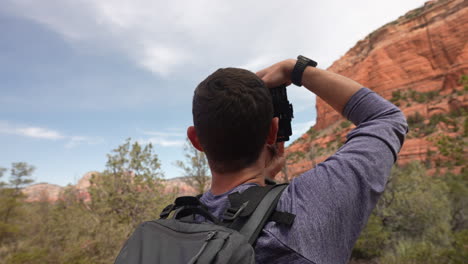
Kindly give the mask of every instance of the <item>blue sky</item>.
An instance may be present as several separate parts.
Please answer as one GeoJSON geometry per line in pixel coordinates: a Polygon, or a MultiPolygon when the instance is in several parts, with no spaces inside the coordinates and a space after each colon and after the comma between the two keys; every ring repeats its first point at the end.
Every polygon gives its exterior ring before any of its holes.
{"type": "MultiPolygon", "coordinates": [[[[130,137],[143,143],[152,142],[161,161],[166,178],[181,176],[181,171],[173,165],[174,161],[182,159],[186,127],[191,124],[191,99],[195,86],[218,67],[240,67],[255,71],[275,62],[302,54],[317,60],[321,68],[328,67],[358,41],[380,26],[397,18],[405,12],[422,5],[424,1],[211,1],[85,0],[40,1],[26,0],[3,0],[0,11],[0,166],[9,168],[12,162],[25,161],[35,166],[34,180],[62,185],[74,183],[87,171],[104,169],[107,153],[130,137]]],[[[315,96],[300,88],[290,86],[289,97],[295,108],[293,141],[315,123],[315,96]]]]}

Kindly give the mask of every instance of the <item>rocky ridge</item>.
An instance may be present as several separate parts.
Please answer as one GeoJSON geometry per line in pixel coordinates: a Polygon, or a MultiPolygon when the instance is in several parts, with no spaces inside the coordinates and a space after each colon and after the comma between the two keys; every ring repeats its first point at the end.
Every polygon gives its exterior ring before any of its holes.
{"type": "MultiPolygon", "coordinates": [[[[31,185],[24,188],[23,192],[26,196],[26,202],[54,202],[60,199],[63,192],[68,188],[74,188],[79,198],[85,201],[90,201],[90,196],[88,189],[91,184],[90,181],[93,175],[97,175],[100,173],[95,171],[90,171],[82,176],[82,178],[74,185],[68,185],[66,188],[58,185],[45,183],[40,183],[31,185]]],[[[161,180],[164,186],[164,193],[175,193],[181,196],[186,195],[195,195],[196,193],[195,189],[184,181],[182,177],[161,180]]]]}
{"type": "MultiPolygon", "coordinates": [[[[429,168],[449,168],[458,171],[462,169],[465,158],[467,120],[466,113],[468,105],[466,75],[468,71],[468,2],[461,0],[442,0],[428,2],[420,8],[410,11],[398,19],[379,28],[360,41],[343,56],[331,65],[328,70],[341,74],[359,82],[399,106],[407,117],[411,130],[399,155],[398,164],[404,164],[414,160],[426,161],[429,168]]],[[[286,149],[288,167],[281,176],[291,178],[313,167],[337,150],[344,142],[346,133],[352,129],[353,125],[336,112],[321,99],[317,97],[317,122],[310,130],[286,149]]]]}

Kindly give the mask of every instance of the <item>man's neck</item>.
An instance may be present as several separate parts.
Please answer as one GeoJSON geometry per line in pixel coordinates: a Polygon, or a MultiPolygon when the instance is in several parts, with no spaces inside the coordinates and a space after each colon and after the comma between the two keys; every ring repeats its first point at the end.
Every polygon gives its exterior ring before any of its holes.
{"type": "Polygon", "coordinates": [[[268,149],[265,145],[257,160],[253,165],[239,171],[234,172],[230,173],[218,173],[212,170],[212,174],[211,193],[215,195],[223,194],[236,187],[243,184],[248,183],[255,183],[261,186],[265,186],[265,174],[266,160],[270,159],[268,149]]]}
{"type": "Polygon", "coordinates": [[[212,178],[211,193],[215,195],[222,194],[242,184],[249,183],[254,183],[258,184],[262,186],[265,185],[265,177],[263,172],[264,167],[256,165],[242,170],[237,172],[231,173],[217,173],[212,170],[212,178]]]}

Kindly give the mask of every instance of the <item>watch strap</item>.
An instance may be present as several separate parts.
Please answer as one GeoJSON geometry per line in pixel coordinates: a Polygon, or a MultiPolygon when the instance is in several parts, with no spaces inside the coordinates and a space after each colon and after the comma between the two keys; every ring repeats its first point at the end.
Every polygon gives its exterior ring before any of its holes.
{"type": "Polygon", "coordinates": [[[306,67],[309,66],[315,67],[317,66],[317,62],[306,57],[301,55],[297,56],[297,61],[295,65],[291,75],[291,82],[297,86],[302,86],[302,79],[303,73],[306,67]]]}

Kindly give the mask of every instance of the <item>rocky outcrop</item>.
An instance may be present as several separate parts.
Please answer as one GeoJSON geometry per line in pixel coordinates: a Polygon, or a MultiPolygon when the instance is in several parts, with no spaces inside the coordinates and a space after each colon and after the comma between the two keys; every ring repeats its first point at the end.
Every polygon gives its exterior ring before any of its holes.
{"type": "MultiPolygon", "coordinates": [[[[34,184],[24,188],[23,192],[26,196],[26,201],[29,202],[41,202],[39,201],[53,202],[57,201],[66,188],[73,188],[76,194],[82,201],[89,201],[91,198],[88,189],[91,185],[90,181],[93,175],[99,175],[99,172],[92,171],[83,175],[76,185],[71,185],[64,187],[57,185],[45,183],[34,184]]],[[[197,194],[194,188],[185,182],[182,177],[172,179],[162,180],[162,183],[164,187],[164,193],[168,194],[170,193],[174,193],[178,196],[189,195],[195,195],[197,194]]]]}
{"type": "MultiPolygon", "coordinates": [[[[460,137],[463,129],[455,129],[446,123],[435,124],[430,120],[440,117],[446,116],[445,121],[450,118],[455,122],[464,122],[466,117],[460,117],[460,109],[467,109],[468,101],[464,85],[459,82],[460,78],[468,73],[468,2],[460,0],[426,2],[424,6],[409,12],[398,19],[379,28],[360,41],[343,56],[327,69],[357,81],[398,105],[408,118],[419,114],[421,120],[412,120],[417,136],[409,135],[399,156],[399,163],[406,163],[412,160],[428,160],[428,153],[437,152],[438,148],[435,132],[439,131],[443,134],[449,134],[456,130],[460,137]],[[433,128],[424,128],[424,126],[433,126],[433,128]]],[[[342,142],[346,133],[353,127],[321,99],[317,97],[317,120],[316,125],[288,148],[286,152],[289,157],[288,177],[292,177],[309,169],[332,153],[342,142]],[[302,153],[302,158],[290,159],[302,153]]],[[[431,156],[429,162],[435,163],[435,155],[431,156]]]]}
{"type": "Polygon", "coordinates": [[[58,185],[45,183],[37,183],[39,184],[34,184],[27,187],[23,189],[23,192],[26,196],[26,201],[29,202],[55,202],[58,198],[63,189],[64,188],[58,185]]]}
{"type": "MultiPolygon", "coordinates": [[[[468,7],[468,2],[461,0],[453,1],[446,1],[428,2],[422,7],[411,11],[398,19],[376,30],[360,41],[343,56],[332,64],[328,70],[344,75],[375,91],[389,100],[395,91],[413,89],[420,92],[451,90],[457,86],[458,79],[468,69],[468,7]]],[[[329,126],[342,117],[319,98],[317,98],[317,120],[315,128],[319,130],[329,126]]]]}
{"type": "Polygon", "coordinates": [[[168,179],[170,180],[165,180],[163,183],[165,187],[164,192],[168,194],[171,193],[176,193],[182,196],[191,195],[196,195],[197,193],[194,187],[189,185],[186,181],[184,181],[183,177],[177,177],[179,178],[168,179]]]}

